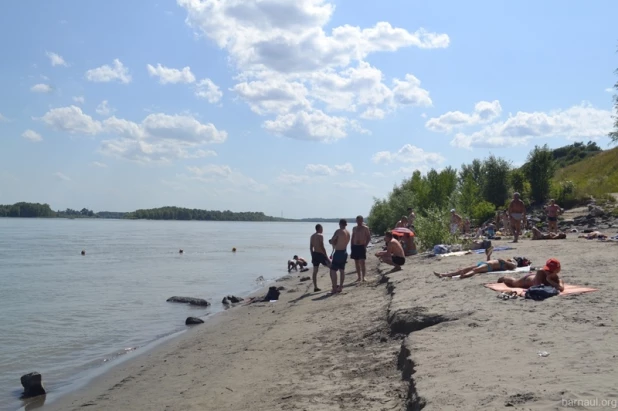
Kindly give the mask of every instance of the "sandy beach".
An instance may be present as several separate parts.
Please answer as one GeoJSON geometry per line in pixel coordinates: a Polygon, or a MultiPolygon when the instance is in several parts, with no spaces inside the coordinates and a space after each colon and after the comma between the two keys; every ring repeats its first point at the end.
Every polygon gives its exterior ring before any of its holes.
{"type": "MultiPolygon", "coordinates": [[[[615,265],[618,244],[577,239],[571,234],[567,240],[533,241],[526,239],[517,245],[497,240],[493,246],[512,246],[517,249],[494,252],[494,257],[526,256],[538,267],[550,256],[562,261],[562,275],[567,283],[597,288],[598,292],[553,298],[540,302],[520,299],[504,300],[482,285],[497,280],[496,274],[482,274],[466,280],[438,280],[431,272],[458,268],[484,260],[484,254],[446,257],[409,257],[403,270],[394,274],[372,257],[368,261],[369,283],[354,286],[354,264],[348,264],[348,285],[343,294],[334,296],[312,292],[311,282],[299,282],[298,274],[276,284],[286,287],[277,303],[256,303],[234,307],[170,342],[118,366],[83,389],[45,407],[54,410],[339,410],[493,410],[505,407],[516,410],[611,409],[618,403],[616,358],[618,311],[618,283],[615,265]],[[544,358],[538,355],[541,350],[550,354],[544,358]]],[[[320,287],[328,290],[327,270],[320,270],[320,287]]]]}

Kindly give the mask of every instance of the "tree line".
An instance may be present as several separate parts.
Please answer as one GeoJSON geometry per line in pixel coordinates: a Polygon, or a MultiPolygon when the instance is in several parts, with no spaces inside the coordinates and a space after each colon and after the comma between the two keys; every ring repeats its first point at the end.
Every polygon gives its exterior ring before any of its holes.
{"type": "Polygon", "coordinates": [[[222,211],[212,210],[192,209],[176,207],[160,207],[162,208],[144,209],[140,209],[125,215],[124,218],[133,219],[168,220],[189,220],[214,221],[287,221],[280,218],[267,216],[262,212],[233,212],[229,210],[222,211]]]}
{"type": "Polygon", "coordinates": [[[552,182],[555,171],[559,165],[571,164],[603,151],[594,143],[578,143],[552,150],[546,146],[536,146],[528,155],[526,164],[518,168],[513,167],[509,161],[492,155],[484,159],[476,159],[458,169],[449,167],[439,172],[433,169],[423,176],[418,170],[393,188],[386,198],[375,199],[368,218],[368,224],[374,233],[381,233],[391,228],[403,215],[407,215],[407,208],[412,207],[418,217],[418,224],[425,225],[425,230],[418,230],[426,235],[428,231],[447,231],[449,209],[455,208],[461,216],[479,225],[495,216],[496,210],[505,210],[513,192],[519,192],[528,206],[532,204],[541,204],[553,197],[561,204],[567,206],[574,205],[579,199],[577,189],[571,181],[552,182]],[[443,227],[436,229],[437,219],[443,227]]]}

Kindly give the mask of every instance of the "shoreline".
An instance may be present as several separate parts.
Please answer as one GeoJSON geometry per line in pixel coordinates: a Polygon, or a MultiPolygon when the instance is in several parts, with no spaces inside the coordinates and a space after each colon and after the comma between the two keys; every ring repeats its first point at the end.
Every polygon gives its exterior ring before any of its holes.
{"type": "MultiPolygon", "coordinates": [[[[149,341],[145,344],[127,352],[119,350],[108,356],[113,358],[103,358],[101,364],[95,365],[76,372],[72,379],[54,382],[52,386],[56,386],[56,390],[49,391],[45,376],[43,374],[43,383],[48,392],[45,398],[37,398],[22,400],[19,396],[22,390],[17,388],[12,394],[19,394],[13,398],[17,401],[22,401],[22,405],[18,406],[17,411],[26,411],[31,408],[43,406],[47,407],[54,406],[79,390],[86,389],[104,378],[109,374],[114,372],[116,368],[129,365],[141,357],[176,341],[191,333],[195,328],[209,326],[222,314],[240,305],[227,307],[219,302],[211,302],[209,308],[216,304],[220,304],[224,307],[220,310],[195,317],[204,320],[203,324],[188,326],[182,329],[166,333],[149,341]]],[[[275,279],[264,281],[257,287],[243,298],[247,300],[252,297],[265,293],[268,287],[281,282],[286,276],[275,279]]],[[[166,305],[170,303],[163,301],[166,305]]]]}

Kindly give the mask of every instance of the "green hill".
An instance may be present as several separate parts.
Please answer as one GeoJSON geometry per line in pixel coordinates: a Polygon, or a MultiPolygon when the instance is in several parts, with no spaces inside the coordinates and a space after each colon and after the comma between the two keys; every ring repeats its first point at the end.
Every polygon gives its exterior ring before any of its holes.
{"type": "Polygon", "coordinates": [[[554,177],[554,181],[558,183],[566,181],[570,181],[574,183],[576,192],[580,195],[589,194],[598,197],[607,193],[618,193],[618,147],[610,150],[606,150],[563,168],[557,170],[554,177]]]}

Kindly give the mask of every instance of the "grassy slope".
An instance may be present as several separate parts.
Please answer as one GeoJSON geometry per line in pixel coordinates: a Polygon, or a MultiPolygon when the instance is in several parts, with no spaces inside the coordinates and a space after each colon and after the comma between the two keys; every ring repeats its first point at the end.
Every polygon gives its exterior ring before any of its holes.
{"type": "Polygon", "coordinates": [[[561,169],[557,170],[554,179],[556,182],[565,181],[572,181],[575,185],[578,192],[590,194],[596,196],[606,193],[618,193],[618,147],[613,149],[604,151],[592,157],[587,158],[579,162],[561,169]]]}

